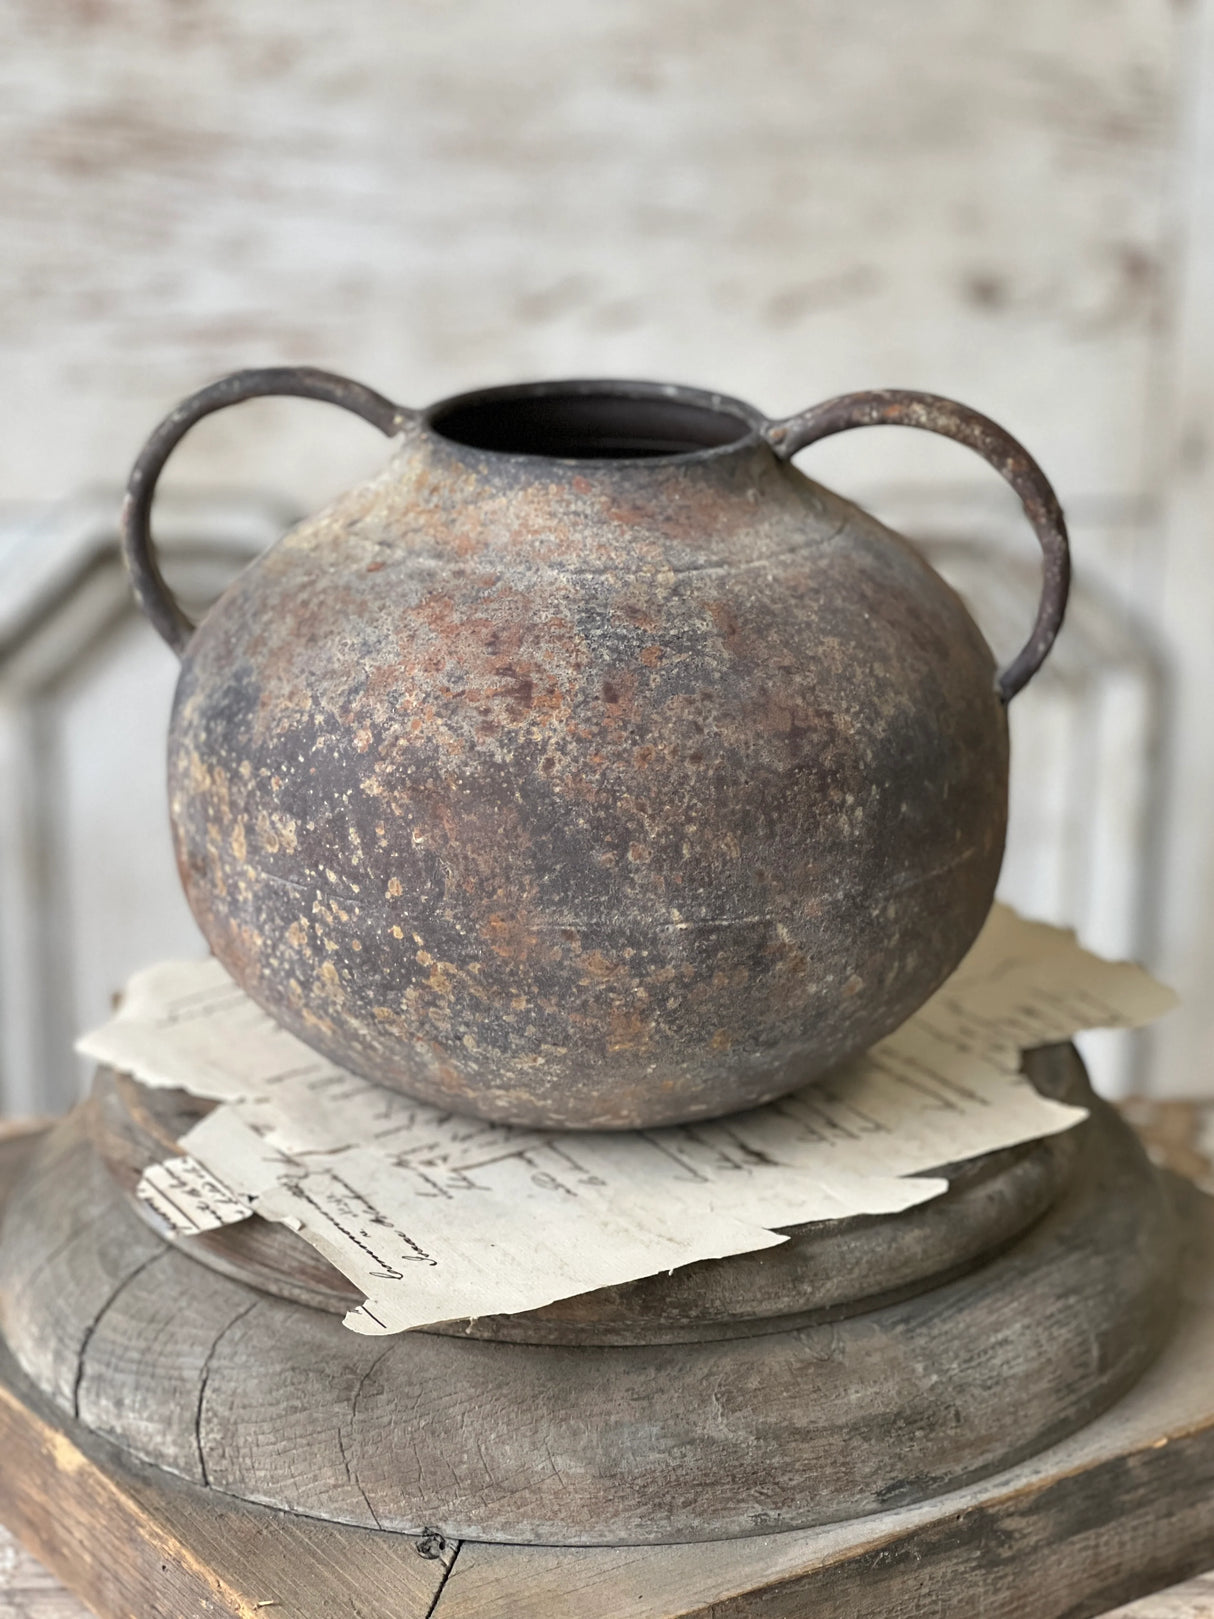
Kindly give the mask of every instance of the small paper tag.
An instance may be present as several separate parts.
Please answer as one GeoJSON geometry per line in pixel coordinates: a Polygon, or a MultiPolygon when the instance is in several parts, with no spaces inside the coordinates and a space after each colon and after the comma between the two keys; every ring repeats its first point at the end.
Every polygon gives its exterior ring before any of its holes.
{"type": "Polygon", "coordinates": [[[143,1173],[136,1189],[137,1195],[179,1235],[194,1235],[247,1219],[254,1211],[249,1204],[232,1193],[192,1156],[180,1156],[151,1165],[143,1173]]]}

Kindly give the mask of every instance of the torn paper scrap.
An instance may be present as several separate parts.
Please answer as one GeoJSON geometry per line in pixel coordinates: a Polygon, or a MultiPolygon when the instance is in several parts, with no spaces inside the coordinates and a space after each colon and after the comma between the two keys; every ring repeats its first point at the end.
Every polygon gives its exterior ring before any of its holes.
{"type": "Polygon", "coordinates": [[[222,1104],[183,1137],[181,1149],[241,1203],[296,1230],[365,1293],[367,1303],[346,1321],[361,1332],[395,1332],[444,1320],[520,1311],[692,1262],[775,1245],[781,1229],[812,1221],[904,1210],[947,1189],[933,1169],[1069,1128],[1086,1112],[1039,1096],[1019,1072],[1022,1049],[1064,1039],[1086,1027],[1146,1023],[1174,1005],[1174,998],[1139,967],[1103,961],[1081,949],[1069,932],[1024,920],[998,905],[973,950],[940,991],[898,1031],[821,1082],[759,1108],[722,1119],[646,1132],[546,1133],[455,1116],[365,1082],[321,1058],[259,1011],[215,961],[164,963],[136,976],[115,1019],[80,1042],[80,1051],[152,1085],[182,1087],[222,1104]]]}
{"type": "Polygon", "coordinates": [[[185,1089],[197,1095],[218,1100],[239,1098],[293,1079],[296,1074],[341,1073],[276,1024],[240,989],[214,957],[199,961],[173,961],[157,964],[134,975],[125,986],[119,1011],[109,1023],[78,1041],[76,1049],[152,1085],[185,1089]]]}
{"type": "Polygon", "coordinates": [[[820,1184],[800,1167],[748,1162],[740,1138],[721,1143],[658,1139],[684,1132],[562,1136],[459,1168],[395,1161],[368,1147],[301,1156],[288,1171],[282,1153],[242,1121],[238,1110],[220,1107],[182,1138],[191,1155],[220,1168],[225,1180],[264,1216],[290,1225],[366,1293],[366,1305],[346,1319],[359,1332],[388,1332],[444,1320],[528,1310],[544,1303],[703,1259],[757,1250],[787,1240],[771,1228],[854,1214],[900,1211],[944,1192],[947,1181],[835,1172],[820,1184]]]}
{"type": "Polygon", "coordinates": [[[916,1026],[945,1028],[954,1041],[964,1036],[973,1045],[992,1053],[1001,1052],[1005,1063],[1018,1067],[1021,1050],[1065,1040],[1087,1029],[1144,1027],[1175,1008],[1179,998],[1136,963],[1108,961],[1079,947],[1074,932],[1027,920],[1008,907],[996,904],[977,941],[954,973],[903,1029],[916,1026]]]}
{"type": "Polygon", "coordinates": [[[191,1156],[179,1156],[151,1165],[143,1173],[137,1187],[137,1196],[179,1234],[194,1235],[248,1219],[254,1211],[251,1204],[236,1196],[191,1156]]]}

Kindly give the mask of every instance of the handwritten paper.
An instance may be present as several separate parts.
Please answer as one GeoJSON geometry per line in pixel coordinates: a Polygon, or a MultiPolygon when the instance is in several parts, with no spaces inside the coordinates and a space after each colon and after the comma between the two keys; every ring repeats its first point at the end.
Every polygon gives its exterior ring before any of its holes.
{"type": "Polygon", "coordinates": [[[181,1157],[148,1168],[139,1192],[176,1233],[213,1229],[252,1211],[297,1231],[364,1292],[367,1301],[345,1318],[353,1330],[379,1335],[454,1319],[520,1311],[696,1261],[780,1244],[782,1227],[853,1215],[897,1212],[941,1194],[949,1184],[932,1169],[1072,1127],[1086,1112],[1039,1096],[1019,1072],[1023,1049],[1064,1039],[1085,1028],[1141,1026],[1171,1008],[1175,997],[1135,965],[1106,962],[1081,949],[1068,932],[1024,920],[1000,905],[954,976],[906,1025],[830,1077],[770,1104],[715,1121],[633,1133],[546,1132],[512,1128],[454,1115],[374,1086],[329,1063],[271,1021],[214,961],[161,963],[135,976],[114,1019],[79,1042],[79,1051],[153,1086],[180,1087],[221,1104],[181,1138],[181,1157]]]}
{"type": "Polygon", "coordinates": [[[239,1222],[250,1217],[255,1212],[251,1204],[235,1196],[196,1160],[188,1156],[179,1156],[149,1166],[142,1176],[137,1188],[137,1195],[177,1232],[200,1232],[239,1222]]]}

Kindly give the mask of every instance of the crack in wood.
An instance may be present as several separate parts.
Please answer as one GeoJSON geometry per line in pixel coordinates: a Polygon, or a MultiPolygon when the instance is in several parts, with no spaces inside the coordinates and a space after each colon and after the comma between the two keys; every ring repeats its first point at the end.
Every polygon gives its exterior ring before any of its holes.
{"type": "Polygon", "coordinates": [[[429,1607],[426,1612],[425,1619],[431,1619],[435,1612],[458,1559],[464,1543],[458,1540],[454,1546],[450,1561],[445,1568],[429,1607]]]}
{"type": "Polygon", "coordinates": [[[365,1489],[353,1469],[346,1448],[345,1441],[340,1424],[335,1430],[338,1446],[348,1480],[361,1497],[377,1529],[383,1531],[384,1527],[365,1489]]]}
{"type": "Polygon", "coordinates": [[[210,1488],[210,1481],[201,1436],[201,1424],[203,1408],[212,1362],[219,1345],[230,1331],[256,1308],[261,1300],[255,1299],[234,1316],[215,1337],[206,1355],[200,1374],[198,1398],[196,1404],[194,1420],[194,1438],[203,1486],[210,1488]]]}
{"type": "Polygon", "coordinates": [[[396,1346],[394,1342],[390,1342],[376,1357],[360,1377],[350,1405],[351,1431],[356,1418],[358,1405],[365,1387],[367,1383],[382,1362],[393,1350],[396,1346]]]}
{"type": "MultiPolygon", "coordinates": [[[[348,1479],[363,1500],[377,1528],[383,1531],[383,1525],[365,1489],[353,1468],[348,1457],[340,1422],[336,1430],[337,1442],[348,1479]]],[[[350,1403],[350,1434],[353,1439],[359,1401],[367,1383],[382,1362],[395,1346],[390,1342],[374,1359],[361,1375],[350,1403]]]]}
{"type": "Polygon", "coordinates": [[[149,1255],[119,1282],[84,1331],[77,1354],[77,1364],[72,1394],[72,1415],[80,1421],[80,1392],[84,1374],[88,1348],[96,1329],[125,1289],[153,1264],[165,1257],[167,1250],[149,1255]]]}

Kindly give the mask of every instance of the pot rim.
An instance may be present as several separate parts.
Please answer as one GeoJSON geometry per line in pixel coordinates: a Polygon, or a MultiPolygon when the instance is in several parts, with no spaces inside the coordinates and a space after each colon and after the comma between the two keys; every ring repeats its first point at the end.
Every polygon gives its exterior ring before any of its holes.
{"type": "Polygon", "coordinates": [[[487,387],[448,396],[418,412],[416,420],[421,430],[444,445],[498,461],[553,464],[580,467],[689,465],[718,460],[761,444],[771,446],[766,434],[773,422],[745,401],[715,390],[640,380],[604,378],[560,378],[487,387]],[[568,454],[487,445],[442,429],[442,422],[461,413],[475,413],[492,406],[562,397],[579,400],[602,399],[668,404],[736,423],[740,429],[734,436],[690,450],[648,451],[636,454],[568,454]]]}

